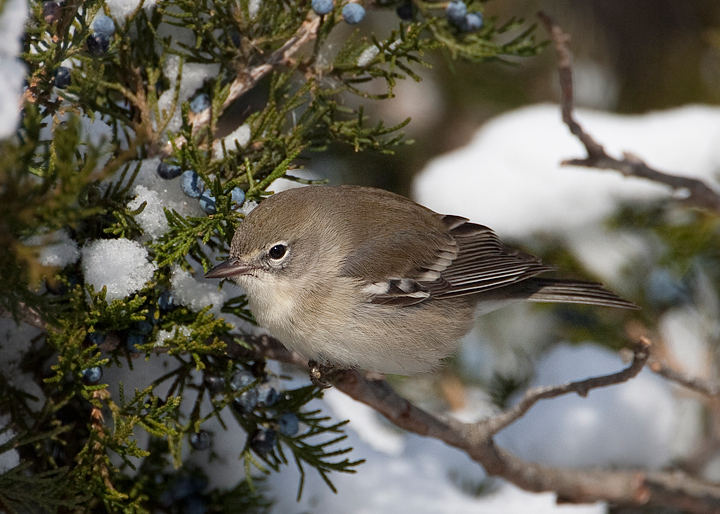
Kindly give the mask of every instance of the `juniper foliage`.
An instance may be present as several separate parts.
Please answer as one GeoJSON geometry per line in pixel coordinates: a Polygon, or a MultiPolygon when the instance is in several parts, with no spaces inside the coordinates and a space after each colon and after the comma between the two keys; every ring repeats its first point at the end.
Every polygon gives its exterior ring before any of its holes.
{"type": "MultiPolygon", "coordinates": [[[[211,267],[213,254],[227,249],[242,212],[231,200],[231,191],[239,186],[249,201],[262,201],[276,177],[305,182],[291,173],[302,161],[333,144],[349,145],[356,151],[388,152],[408,142],[401,131],[410,120],[392,127],[369,119],[362,106],[347,107],[343,95],[389,99],[398,80],[420,80],[416,67],[427,66],[431,52],[474,62],[532,56],[543,48],[533,40],[534,26],[488,18],[480,32],[462,33],[444,18],[444,3],[414,1],[414,20],[404,21],[395,16],[396,1],[364,2],[374,15],[394,19],[395,28],[383,33],[362,22],[337,52],[331,42],[343,25],[340,0],[328,15],[318,17],[305,0],[262,2],[247,0],[163,0],[133,9],[126,18],[116,17],[108,51],[87,48],[93,19],[98,13],[112,14],[102,0],[64,0],[56,5],[33,0],[21,57],[28,67],[22,119],[15,136],[0,142],[0,313],[38,327],[32,334],[11,330],[14,345],[20,337],[25,352],[17,367],[0,370],[1,453],[13,449],[20,455],[20,464],[0,476],[0,508],[9,511],[68,511],[177,512],[197,501],[212,511],[265,512],[269,506],[261,476],[289,464],[318,473],[332,489],[333,473],[354,473],[362,461],[346,444],[342,423],[334,423],[310,402],[323,394],[312,387],[286,388],[275,404],[237,408],[238,398],[269,378],[262,360],[226,351],[244,344],[247,335],[235,320],[253,321],[243,297],[230,299],[221,307],[228,320],[211,313],[210,306],[167,305],[175,271],[211,267]],[[141,242],[156,267],[151,280],[130,296],[109,300],[107,289],[94,290],[76,261],[62,268],[42,266],[39,254],[56,236],[60,230],[80,247],[99,239],[129,239],[141,242]],[[279,434],[271,448],[253,447],[251,437],[228,458],[243,458],[247,472],[231,490],[208,490],[203,471],[187,462],[187,439],[213,417],[224,426],[228,414],[249,435],[262,429],[276,433],[279,415],[295,412],[303,428],[293,436],[279,434]],[[128,208],[143,162],[157,158],[197,173],[216,202],[213,215],[186,215],[166,208],[167,231],[153,240],[138,221],[148,202],[128,208]],[[165,373],[145,378],[145,386],[129,392],[111,371],[122,368],[127,377],[142,360],[165,359],[165,373]],[[198,65],[213,66],[213,71],[188,94],[183,70],[198,65]],[[70,67],[70,85],[62,90],[54,88],[54,75],[62,64],[70,67]],[[94,385],[83,380],[83,370],[100,365],[107,376],[94,385]],[[238,370],[252,370],[256,382],[237,389],[232,382],[238,370]],[[189,101],[203,92],[210,98],[210,108],[192,112],[189,101]],[[244,102],[245,93],[264,91],[262,106],[244,102]],[[230,141],[221,137],[242,125],[248,138],[230,141]],[[385,92],[371,94],[365,84],[380,80],[385,92]]],[[[482,2],[469,2],[470,10],[483,11],[482,2]]]]}

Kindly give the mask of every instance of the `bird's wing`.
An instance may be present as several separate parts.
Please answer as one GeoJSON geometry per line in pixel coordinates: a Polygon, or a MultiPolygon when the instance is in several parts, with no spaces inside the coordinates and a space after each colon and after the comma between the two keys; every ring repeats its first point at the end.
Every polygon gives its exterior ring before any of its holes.
{"type": "Polygon", "coordinates": [[[450,233],[457,243],[459,248],[458,255],[442,273],[439,281],[428,286],[429,291],[434,298],[448,298],[478,293],[514,284],[544,272],[553,271],[553,267],[543,265],[539,258],[505,246],[494,232],[486,226],[465,221],[451,225],[450,233]]]}
{"type": "Polygon", "coordinates": [[[457,242],[441,224],[433,226],[429,224],[426,230],[407,230],[388,233],[380,232],[364,239],[362,244],[349,255],[343,264],[340,275],[362,279],[365,284],[364,290],[370,303],[389,305],[412,305],[423,301],[431,296],[427,286],[441,280],[441,275],[457,257],[459,249],[457,242]]]}
{"type": "Polygon", "coordinates": [[[494,232],[487,227],[469,222],[465,217],[438,215],[441,221],[439,225],[422,232],[414,231],[396,232],[389,236],[368,238],[365,244],[355,250],[345,262],[341,274],[363,279],[366,283],[364,290],[370,303],[403,306],[415,305],[431,298],[448,298],[472,294],[512,284],[551,269],[541,264],[539,259],[505,247],[494,232]]]}

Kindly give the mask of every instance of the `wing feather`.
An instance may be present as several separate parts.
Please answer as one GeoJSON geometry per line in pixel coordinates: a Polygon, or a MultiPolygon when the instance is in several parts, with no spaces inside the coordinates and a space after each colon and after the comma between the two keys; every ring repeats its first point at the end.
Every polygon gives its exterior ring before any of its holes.
{"type": "Polygon", "coordinates": [[[543,265],[538,258],[507,247],[501,241],[497,235],[488,227],[470,222],[459,224],[454,223],[449,233],[459,245],[458,257],[442,273],[443,283],[437,288],[432,285],[428,286],[433,298],[448,298],[478,293],[514,284],[554,268],[543,265]]]}
{"type": "Polygon", "coordinates": [[[539,259],[505,246],[491,229],[458,216],[439,216],[445,231],[429,230],[428,234],[412,233],[400,233],[391,241],[383,239],[373,239],[353,254],[344,268],[351,271],[354,267],[364,268],[363,260],[368,256],[387,255],[388,260],[392,258],[387,248],[400,252],[406,258],[392,261],[396,263],[392,272],[386,276],[376,276],[365,289],[371,303],[386,305],[415,305],[431,298],[448,298],[469,295],[513,284],[554,268],[543,265],[539,259]]]}

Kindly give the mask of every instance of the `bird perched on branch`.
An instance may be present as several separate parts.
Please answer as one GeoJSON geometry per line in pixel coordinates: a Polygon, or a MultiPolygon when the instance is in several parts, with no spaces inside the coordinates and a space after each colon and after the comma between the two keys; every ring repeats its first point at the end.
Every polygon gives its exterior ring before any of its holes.
{"type": "Polygon", "coordinates": [[[476,316],[517,301],[576,303],[633,309],[637,307],[594,282],[537,277],[542,273],[553,270],[536,257],[505,246],[491,229],[458,216],[438,214],[401,196],[382,190],[356,186],[312,186],[283,191],[264,200],[237,228],[227,260],[208,271],[206,278],[230,278],[246,290],[250,308],[258,322],[291,349],[324,367],[359,368],[382,373],[411,374],[433,369],[456,348],[456,342],[471,329],[476,316]]]}

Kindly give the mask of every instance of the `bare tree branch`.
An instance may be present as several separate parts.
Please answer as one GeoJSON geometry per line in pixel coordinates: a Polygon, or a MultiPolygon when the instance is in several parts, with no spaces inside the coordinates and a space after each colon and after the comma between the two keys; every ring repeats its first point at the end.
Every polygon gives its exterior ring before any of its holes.
{"type": "Polygon", "coordinates": [[[563,32],[557,22],[545,13],[541,12],[537,14],[546,26],[558,56],[558,71],[561,89],[561,105],[563,121],[585,147],[588,155],[586,158],[567,159],[561,163],[567,165],[617,170],[626,176],[643,178],[669,186],[676,192],[683,194],[684,201],[709,210],[720,211],[720,196],[716,190],[700,180],[659,171],[649,166],[638,157],[626,152],[620,160],[609,155],[601,144],[595,141],[574,118],[573,103],[572,54],[568,47],[569,36],[563,32]]]}
{"type": "MultiPolygon", "coordinates": [[[[641,370],[648,358],[649,340],[642,340],[636,345],[632,364],[617,373],[553,387],[530,390],[521,402],[519,410],[514,408],[478,423],[465,423],[450,418],[444,419],[421,409],[397,394],[385,380],[369,380],[353,369],[337,371],[328,377],[338,389],[354,399],[373,408],[397,426],[410,432],[440,440],[465,452],[491,475],[501,477],[526,490],[536,492],[555,491],[560,502],[586,503],[601,501],[630,506],[659,506],[679,508],[689,513],[707,514],[720,512],[720,486],[706,483],[682,473],[652,472],[641,470],[621,470],[617,471],[557,468],[524,461],[494,444],[493,437],[499,430],[518,418],[540,399],[556,397],[568,393],[586,394],[593,389],[623,382],[632,378],[641,370]]],[[[255,356],[270,358],[306,368],[308,363],[299,356],[285,349],[279,341],[267,336],[246,338],[253,350],[236,345],[228,350],[231,355],[248,357],[250,352],[255,352],[255,356]]]]}
{"type": "Polygon", "coordinates": [[[644,337],[636,345],[633,354],[633,360],[630,366],[614,374],[588,378],[584,380],[568,383],[563,385],[539,387],[526,391],[520,402],[499,415],[486,422],[490,433],[495,434],[521,417],[536,403],[540,400],[553,398],[574,392],[583,397],[587,396],[588,392],[593,389],[615,385],[626,381],[636,376],[643,368],[649,357],[650,340],[644,337]]]}
{"type": "Polygon", "coordinates": [[[720,384],[709,380],[705,380],[679,371],[666,364],[652,358],[648,365],[650,370],[659,375],[688,389],[706,396],[715,397],[720,396],[720,384]]]}
{"type": "Polygon", "coordinates": [[[15,316],[11,311],[0,308],[0,317],[13,318],[18,322],[22,322],[37,328],[44,330],[47,328],[46,322],[38,311],[24,303],[19,303],[19,315],[15,316]]]}

